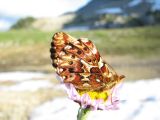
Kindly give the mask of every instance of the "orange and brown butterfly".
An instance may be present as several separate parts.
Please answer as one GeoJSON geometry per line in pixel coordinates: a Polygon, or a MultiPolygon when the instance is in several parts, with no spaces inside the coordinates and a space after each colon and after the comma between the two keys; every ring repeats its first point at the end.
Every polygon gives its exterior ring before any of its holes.
{"type": "Polygon", "coordinates": [[[111,89],[124,78],[124,75],[118,75],[109,64],[105,63],[100,56],[100,55],[97,49],[93,43],[89,40],[87,38],[83,38],[77,39],[63,32],[57,32],[59,33],[55,33],[52,39],[50,52],[51,52],[52,65],[56,68],[56,70],[57,74],[63,78],[63,82],[66,83],[70,83],[74,85],[74,86],[77,90],[92,91],[103,91],[111,89]]]}

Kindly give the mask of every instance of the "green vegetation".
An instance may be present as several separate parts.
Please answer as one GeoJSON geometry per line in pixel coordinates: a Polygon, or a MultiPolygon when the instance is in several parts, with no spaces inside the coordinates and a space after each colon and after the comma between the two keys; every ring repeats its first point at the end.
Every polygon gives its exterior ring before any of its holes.
{"type": "Polygon", "coordinates": [[[35,21],[35,18],[31,17],[25,17],[27,18],[23,18],[17,21],[11,28],[12,29],[24,29],[22,28],[30,29],[31,28],[31,24],[35,21]]]}
{"type": "Polygon", "coordinates": [[[34,30],[28,30],[23,29],[19,30],[13,30],[5,32],[0,32],[0,44],[4,43],[2,44],[6,45],[4,44],[9,44],[10,42],[11,46],[13,45],[17,45],[17,44],[21,46],[22,45],[28,45],[40,43],[42,42],[46,44],[46,40],[50,40],[48,39],[51,38],[52,35],[50,33],[34,30]]]}
{"type": "MultiPolygon", "coordinates": [[[[132,28],[121,29],[101,30],[95,30],[79,32],[70,32],[68,33],[78,38],[81,37],[86,37],[90,39],[95,43],[99,50],[103,52],[105,54],[114,54],[123,55],[127,54],[134,55],[150,55],[154,54],[159,55],[160,53],[160,36],[159,32],[160,30],[160,26],[150,26],[152,27],[132,28]]],[[[54,32],[52,33],[37,31],[32,30],[28,31],[22,30],[19,31],[13,30],[6,32],[0,33],[0,41],[1,47],[9,46],[17,46],[17,45],[21,47],[22,45],[26,46],[31,45],[43,44],[47,47],[48,44],[48,50],[49,48],[49,43],[54,32]]]]}

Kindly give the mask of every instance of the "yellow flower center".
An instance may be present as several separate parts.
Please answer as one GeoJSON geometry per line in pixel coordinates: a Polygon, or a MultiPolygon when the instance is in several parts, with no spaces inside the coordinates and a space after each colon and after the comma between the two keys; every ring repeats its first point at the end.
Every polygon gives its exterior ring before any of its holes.
{"type": "Polygon", "coordinates": [[[110,95],[109,91],[78,91],[78,92],[80,95],[81,96],[84,94],[88,94],[92,100],[99,99],[101,99],[105,101],[107,100],[109,95],[110,95]]]}

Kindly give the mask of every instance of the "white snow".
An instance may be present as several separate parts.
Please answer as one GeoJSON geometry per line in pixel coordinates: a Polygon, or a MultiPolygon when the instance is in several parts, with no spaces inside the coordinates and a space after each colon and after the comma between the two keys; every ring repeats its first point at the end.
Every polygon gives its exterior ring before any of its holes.
{"type": "Polygon", "coordinates": [[[76,120],[76,116],[78,108],[79,108],[78,104],[77,104],[70,100],[66,98],[58,98],[54,100],[43,104],[43,105],[38,107],[35,109],[34,110],[31,115],[31,120],[76,120]]]}
{"type": "Polygon", "coordinates": [[[27,81],[24,81],[11,86],[0,86],[0,91],[35,91],[41,88],[52,88],[53,86],[54,85],[50,82],[46,80],[31,80],[27,81]]]}
{"type": "Polygon", "coordinates": [[[160,99],[160,93],[157,91],[160,91],[160,79],[156,78],[155,79],[147,80],[142,80],[135,82],[130,82],[126,83],[122,86],[121,93],[121,99],[126,99],[130,101],[140,100],[144,100],[149,98],[153,98],[154,96],[154,99],[160,99]],[[130,92],[127,92],[128,91],[130,92]]]}
{"type": "MultiPolygon", "coordinates": [[[[119,105],[120,109],[119,110],[101,111],[94,111],[90,112],[90,113],[87,120],[160,120],[160,92],[159,94],[160,88],[160,79],[156,78],[158,79],[142,80],[135,82],[126,82],[122,87],[120,93],[120,97],[121,101],[119,105]]],[[[73,101],[66,98],[58,98],[51,101],[45,103],[36,108],[35,108],[30,116],[31,120],[76,120],[77,111],[79,106],[74,102],[73,101]]]]}
{"type": "Polygon", "coordinates": [[[18,71],[14,72],[1,72],[0,75],[0,81],[9,81],[7,80],[16,82],[21,81],[28,80],[29,79],[40,78],[45,76],[45,74],[40,72],[23,72],[18,71]]]}
{"type": "Polygon", "coordinates": [[[0,82],[9,81],[15,82],[16,83],[10,86],[1,85],[0,87],[0,91],[35,91],[42,88],[53,88],[55,86],[56,88],[54,89],[57,89],[56,85],[55,85],[52,83],[47,79],[45,78],[47,78],[47,74],[46,74],[39,72],[23,72],[18,71],[14,72],[1,72],[0,75],[0,82]]]}

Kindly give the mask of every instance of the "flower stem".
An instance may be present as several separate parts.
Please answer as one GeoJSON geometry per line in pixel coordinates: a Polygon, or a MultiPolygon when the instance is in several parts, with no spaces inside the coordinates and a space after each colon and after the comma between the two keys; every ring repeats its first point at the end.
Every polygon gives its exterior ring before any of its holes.
{"type": "Polygon", "coordinates": [[[89,108],[84,108],[80,107],[78,111],[77,120],[86,120],[87,118],[87,116],[90,110],[89,108]]]}

